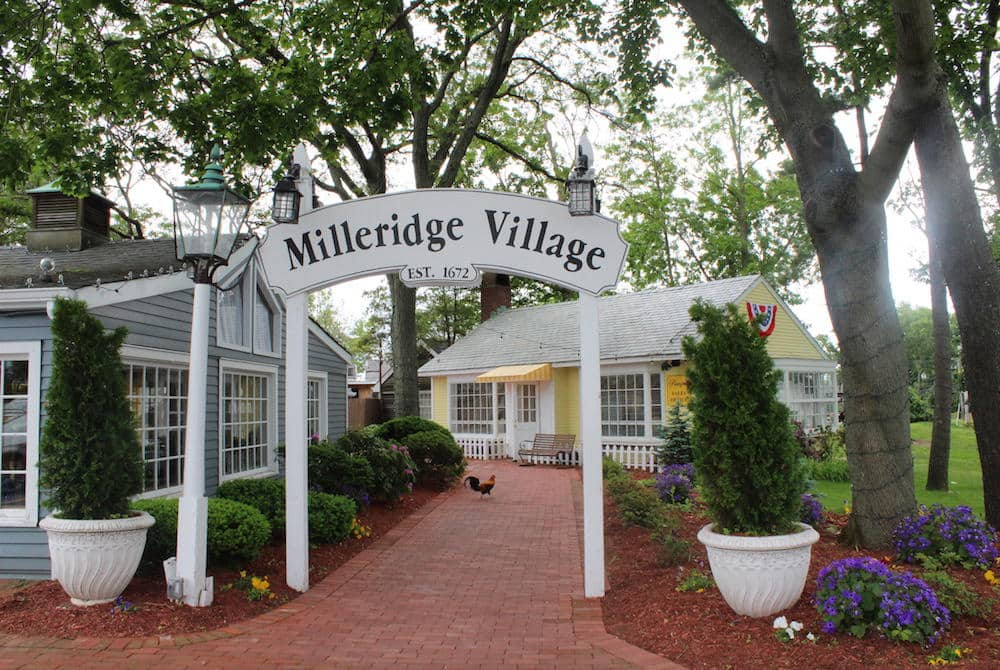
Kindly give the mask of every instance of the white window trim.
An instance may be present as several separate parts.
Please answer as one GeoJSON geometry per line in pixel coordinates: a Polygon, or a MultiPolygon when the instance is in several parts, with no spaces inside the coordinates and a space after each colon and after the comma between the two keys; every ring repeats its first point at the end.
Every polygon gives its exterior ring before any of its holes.
{"type": "Polygon", "coordinates": [[[219,365],[217,398],[218,404],[217,438],[218,478],[219,483],[236,479],[266,478],[278,474],[278,467],[275,455],[277,444],[277,386],[278,366],[230,359],[219,359],[219,365]],[[264,468],[224,476],[224,463],[223,428],[224,418],[223,377],[225,373],[239,373],[241,372],[269,376],[272,391],[268,399],[268,411],[273,420],[269,420],[267,430],[268,449],[267,454],[268,461],[264,468]]]}
{"type": "MultiPolygon", "coordinates": [[[[319,412],[319,432],[321,439],[325,439],[329,433],[328,418],[329,413],[328,400],[329,391],[328,382],[328,373],[324,371],[319,371],[309,370],[307,374],[307,381],[320,381],[319,412]]],[[[307,440],[310,436],[307,433],[307,440]]],[[[308,410],[306,414],[308,420],[308,410]]]]}
{"type": "Polygon", "coordinates": [[[34,527],[38,524],[39,504],[39,494],[38,475],[41,392],[41,341],[22,341],[20,342],[0,342],[0,356],[6,356],[22,358],[26,356],[28,360],[28,386],[27,403],[28,407],[26,427],[27,457],[25,492],[25,507],[24,511],[0,510],[0,527],[34,527]]]}
{"type": "MultiPolygon", "coordinates": [[[[132,345],[123,345],[120,350],[122,361],[126,364],[133,363],[143,365],[149,364],[170,367],[181,368],[189,375],[190,359],[189,354],[168,350],[157,349],[132,345]]],[[[134,500],[177,497],[183,493],[183,484],[175,487],[170,487],[141,492],[131,498],[134,500]]],[[[184,390],[185,402],[188,396],[189,388],[184,390]]],[[[186,438],[183,453],[186,459],[186,438]]],[[[187,418],[185,415],[185,437],[186,433],[187,418]]]]}
{"type": "Polygon", "coordinates": [[[221,338],[220,305],[223,293],[221,289],[216,291],[216,345],[220,348],[254,354],[277,359],[282,358],[283,312],[273,292],[264,281],[263,275],[254,264],[247,268],[239,283],[243,297],[243,329],[245,345],[240,345],[224,342],[221,338]],[[258,287],[274,314],[272,340],[274,347],[273,351],[256,350],[254,334],[255,322],[256,296],[258,287]]]}
{"type": "MultiPolygon", "coordinates": [[[[605,366],[601,366],[600,377],[619,375],[644,374],[643,385],[643,403],[644,417],[643,421],[645,436],[607,436],[602,433],[601,440],[615,442],[656,443],[660,440],[656,435],[656,428],[662,426],[666,416],[665,412],[661,407],[661,421],[652,420],[650,376],[661,374],[660,364],[653,364],[645,360],[640,364],[605,366]]],[[[663,380],[661,377],[661,405],[664,397],[664,387],[663,380]]]]}

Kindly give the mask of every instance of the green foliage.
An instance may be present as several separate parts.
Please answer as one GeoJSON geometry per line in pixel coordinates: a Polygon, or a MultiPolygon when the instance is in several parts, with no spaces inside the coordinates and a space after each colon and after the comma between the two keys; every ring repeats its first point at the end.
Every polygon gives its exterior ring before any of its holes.
{"type": "Polygon", "coordinates": [[[105,519],[129,514],[130,497],[141,491],[142,453],[127,395],[124,369],[120,357],[120,348],[128,332],[123,327],[108,333],[97,318],[88,313],[85,302],[57,297],[52,325],[53,340],[52,373],[46,400],[46,420],[40,444],[40,483],[49,493],[46,503],[63,517],[71,519],[105,519]]]}
{"type": "Polygon", "coordinates": [[[444,488],[463,474],[466,466],[463,450],[445,428],[412,433],[401,439],[401,443],[409,449],[410,455],[417,467],[417,473],[420,483],[433,487],[444,488]]]}
{"type": "Polygon", "coordinates": [[[837,460],[817,461],[807,459],[803,461],[803,471],[805,479],[834,482],[851,482],[850,473],[847,461],[838,459],[837,460]]]}
{"type": "Polygon", "coordinates": [[[666,424],[662,432],[662,442],[656,446],[656,454],[657,462],[661,467],[665,465],[691,463],[693,459],[691,440],[691,425],[690,418],[685,408],[680,403],[676,403],[668,412],[666,424]]]}
{"type": "Polygon", "coordinates": [[[285,528],[285,489],[283,480],[274,478],[264,479],[236,479],[223,482],[218,488],[217,497],[237,501],[243,504],[249,505],[258,510],[266,517],[270,525],[274,538],[279,539],[283,536],[285,528]]]}
{"type": "Polygon", "coordinates": [[[663,522],[664,513],[663,506],[656,493],[649,488],[636,485],[625,491],[615,498],[621,517],[626,524],[652,529],[659,527],[663,522]]]}
{"type": "Polygon", "coordinates": [[[435,422],[416,416],[397,417],[378,425],[376,434],[384,439],[399,441],[414,433],[420,432],[435,431],[451,435],[450,431],[445,427],[435,422]]]}
{"type": "Polygon", "coordinates": [[[308,446],[308,476],[310,485],[325,493],[348,495],[360,503],[365,504],[374,485],[374,472],[370,464],[364,457],[348,453],[340,448],[325,442],[308,446]]]}
{"type": "Polygon", "coordinates": [[[691,543],[677,537],[677,532],[682,522],[677,514],[663,514],[661,526],[654,530],[650,537],[652,542],[656,548],[658,564],[662,567],[670,567],[686,564],[690,558],[690,551],[691,543]]]}
{"type": "Polygon", "coordinates": [[[800,497],[805,488],[797,445],[794,440],[787,408],[776,399],[778,375],[756,328],[732,303],[723,310],[698,300],[689,310],[702,339],[686,337],[683,343],[684,353],[691,365],[689,379],[692,396],[689,407],[693,415],[692,441],[701,494],[717,527],[722,531],[765,535],[786,533],[793,529],[799,515],[800,497]]]}
{"type": "Polygon", "coordinates": [[[618,462],[608,457],[604,457],[602,460],[602,466],[603,478],[607,481],[628,476],[623,466],[618,462]]]}
{"type": "Polygon", "coordinates": [[[681,592],[700,592],[714,587],[715,584],[711,577],[705,574],[698,569],[692,569],[679,583],[675,590],[681,592]]]}
{"type": "Polygon", "coordinates": [[[990,615],[995,604],[994,600],[987,598],[983,598],[974,590],[962,582],[956,580],[943,570],[931,570],[923,573],[921,577],[926,583],[932,587],[939,601],[955,616],[967,616],[985,618],[990,615]]]}
{"type": "Polygon", "coordinates": [[[312,542],[332,544],[346,539],[350,534],[352,527],[352,522],[357,512],[357,505],[353,500],[345,496],[328,494],[310,490],[308,498],[309,528],[309,537],[312,542]]]}
{"type": "Polygon", "coordinates": [[[908,390],[909,395],[910,419],[911,423],[930,421],[933,419],[932,397],[928,398],[921,395],[916,387],[911,385],[908,390]]]}
{"type": "Polygon", "coordinates": [[[407,448],[389,442],[369,431],[362,430],[345,433],[337,440],[336,446],[350,453],[364,457],[372,466],[374,477],[372,492],[374,498],[388,502],[395,502],[405,493],[412,490],[415,479],[416,466],[410,457],[407,448]]]}
{"type": "MultiPolygon", "coordinates": [[[[270,526],[264,515],[254,507],[231,500],[219,498],[208,498],[207,554],[210,565],[230,566],[255,559],[272,534],[270,526]]],[[[144,571],[155,573],[161,569],[162,561],[176,554],[178,499],[148,499],[135,501],[134,508],[147,512],[156,519],[156,524],[149,529],[141,565],[144,571]]]]}

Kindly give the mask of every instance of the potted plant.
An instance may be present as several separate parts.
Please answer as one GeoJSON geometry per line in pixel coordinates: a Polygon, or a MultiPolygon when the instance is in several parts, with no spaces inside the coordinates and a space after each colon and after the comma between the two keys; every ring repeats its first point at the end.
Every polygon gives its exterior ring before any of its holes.
{"type": "Polygon", "coordinates": [[[58,580],[75,605],[91,605],[113,601],[131,581],[143,552],[147,530],[155,521],[148,513],[130,510],[130,498],[141,490],[142,454],[127,396],[125,374],[119,353],[126,334],[124,327],[107,333],[99,320],[89,314],[83,301],[57,298],[52,321],[53,344],[52,371],[47,397],[47,416],[40,444],[40,483],[49,492],[45,503],[53,512],[38,524],[47,531],[53,578],[58,580]]]}
{"type": "Polygon", "coordinates": [[[713,522],[702,528],[697,537],[706,547],[714,579],[728,604],[736,613],[760,618],[787,608],[801,597],[809,565],[812,545],[820,538],[815,530],[799,521],[804,478],[787,408],[776,399],[779,376],[755,325],[731,303],[723,309],[699,301],[689,310],[701,337],[686,337],[682,345],[690,368],[693,457],[701,494],[713,522]]]}

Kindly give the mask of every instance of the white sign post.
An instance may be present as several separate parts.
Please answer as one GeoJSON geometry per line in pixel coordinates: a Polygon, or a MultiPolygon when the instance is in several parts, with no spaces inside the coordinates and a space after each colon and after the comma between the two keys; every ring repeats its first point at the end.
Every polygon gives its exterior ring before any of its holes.
{"type": "Polygon", "coordinates": [[[604,595],[603,498],[601,483],[598,294],[616,285],[628,250],[615,221],[599,215],[571,216],[565,203],[506,193],[453,189],[423,189],[349,201],[305,212],[296,224],[277,224],[268,228],[267,237],[258,252],[269,283],[288,296],[286,372],[286,413],[288,585],[302,592],[308,588],[308,556],[291,556],[307,551],[308,530],[305,509],[305,429],[302,409],[305,405],[306,334],[305,295],[346,280],[397,272],[408,286],[479,285],[482,271],[525,276],[580,291],[580,403],[583,459],[585,596],[598,597],[604,595]]]}

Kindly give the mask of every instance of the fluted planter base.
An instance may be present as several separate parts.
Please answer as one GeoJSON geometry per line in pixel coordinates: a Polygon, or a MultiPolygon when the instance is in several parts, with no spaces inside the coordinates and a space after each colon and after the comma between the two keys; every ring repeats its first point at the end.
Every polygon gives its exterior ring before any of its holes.
{"type": "Polygon", "coordinates": [[[777,613],[791,606],[802,596],[811,557],[811,546],[819,540],[818,532],[806,524],[799,524],[801,531],[787,535],[754,537],[717,534],[712,530],[713,524],[708,524],[698,532],[698,540],[706,547],[713,577],[726,602],[738,614],[754,617],[762,617],[777,613]]]}
{"type": "Polygon", "coordinates": [[[156,520],[146,512],[136,512],[134,516],[120,519],[94,520],[77,520],[57,518],[50,515],[40,521],[39,526],[47,531],[51,564],[52,579],[58,580],[74,605],[87,606],[110,602],[122,593],[134,575],[143,554],[148,529],[156,520]]]}

